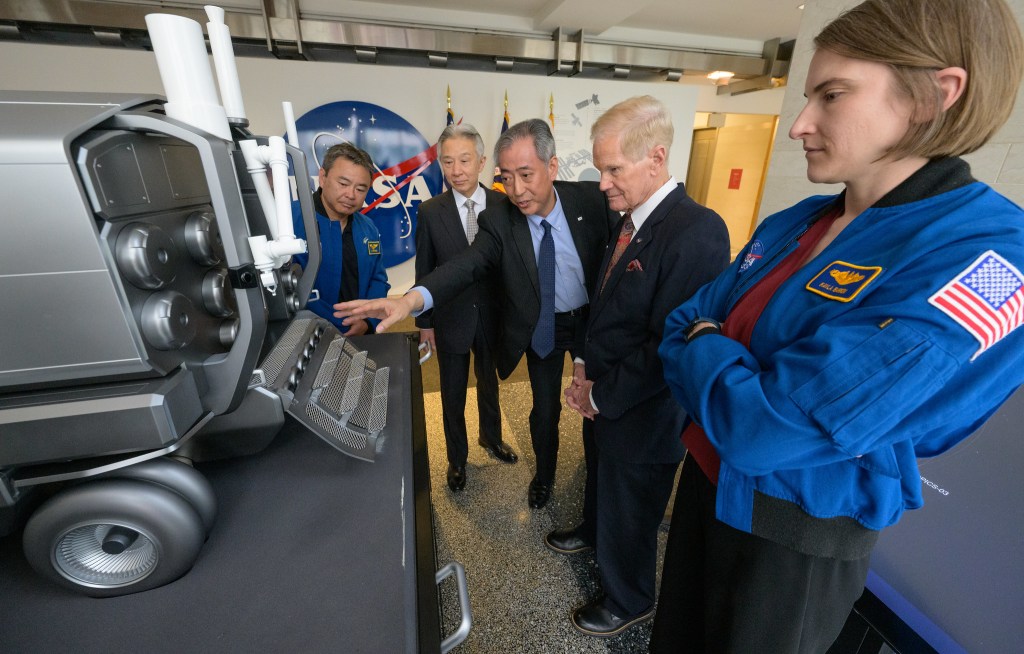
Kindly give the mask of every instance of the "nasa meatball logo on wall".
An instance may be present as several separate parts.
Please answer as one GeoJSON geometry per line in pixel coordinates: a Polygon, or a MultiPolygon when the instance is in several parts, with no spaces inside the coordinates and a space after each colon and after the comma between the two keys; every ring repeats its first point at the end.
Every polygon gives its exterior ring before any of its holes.
{"type": "Polygon", "coordinates": [[[364,150],[371,156],[376,169],[370,190],[366,197],[363,213],[373,221],[381,233],[381,245],[385,266],[389,268],[404,262],[415,255],[415,220],[418,204],[441,192],[442,176],[436,157],[435,148],[407,121],[396,113],[378,105],[355,101],[342,101],[323,105],[306,113],[296,121],[300,145],[306,157],[311,188],[316,188],[320,164],[327,149],[338,143],[349,142],[364,150]]]}

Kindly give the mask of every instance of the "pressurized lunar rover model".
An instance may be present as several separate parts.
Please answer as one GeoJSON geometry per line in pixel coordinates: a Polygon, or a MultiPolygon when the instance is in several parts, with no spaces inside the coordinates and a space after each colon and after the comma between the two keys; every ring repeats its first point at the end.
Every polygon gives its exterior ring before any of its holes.
{"type": "Polygon", "coordinates": [[[271,442],[288,412],[336,449],[371,462],[381,448],[388,393],[388,368],[380,368],[325,320],[303,310],[320,256],[310,190],[298,184],[306,231],[313,244],[306,276],[289,259],[306,248],[291,232],[291,194],[287,181],[288,158],[298,172],[307,169],[300,149],[278,137],[256,137],[248,132],[239,94],[224,84],[234,67],[222,11],[210,6],[209,31],[225,106],[217,102],[199,23],[174,16],[146,17],[168,98],[125,94],[0,92],[0,303],[0,536],[24,526],[23,551],[37,573],[88,596],[113,596],[145,590],[173,581],[191,568],[216,517],[216,502],[209,482],[188,463],[257,452],[271,442]],[[167,70],[192,58],[206,71],[176,76],[167,70]]]}

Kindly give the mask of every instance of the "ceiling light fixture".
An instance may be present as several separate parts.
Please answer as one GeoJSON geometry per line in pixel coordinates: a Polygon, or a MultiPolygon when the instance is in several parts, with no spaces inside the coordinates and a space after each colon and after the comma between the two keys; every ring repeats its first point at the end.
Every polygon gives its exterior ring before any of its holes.
{"type": "Polygon", "coordinates": [[[735,73],[730,71],[723,71],[718,70],[708,73],[706,77],[716,85],[723,85],[728,84],[731,78],[734,77],[735,73]]]}

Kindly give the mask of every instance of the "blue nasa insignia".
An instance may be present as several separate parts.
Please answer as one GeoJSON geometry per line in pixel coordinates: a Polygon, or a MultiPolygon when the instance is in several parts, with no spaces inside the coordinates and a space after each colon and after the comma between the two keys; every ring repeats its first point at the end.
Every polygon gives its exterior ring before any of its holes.
{"type": "Polygon", "coordinates": [[[764,249],[763,242],[756,240],[751,243],[738,272],[743,273],[763,257],[764,249]]]}
{"type": "Polygon", "coordinates": [[[366,198],[363,213],[374,222],[381,234],[381,241],[366,243],[370,255],[383,255],[386,269],[395,266],[415,256],[415,222],[419,203],[442,191],[442,176],[435,149],[407,120],[390,110],[375,104],[355,101],[341,101],[322,105],[306,113],[296,121],[300,145],[305,154],[311,187],[316,187],[322,157],[330,146],[343,142],[350,142],[366,151],[372,158],[375,168],[372,184],[366,198]]]}

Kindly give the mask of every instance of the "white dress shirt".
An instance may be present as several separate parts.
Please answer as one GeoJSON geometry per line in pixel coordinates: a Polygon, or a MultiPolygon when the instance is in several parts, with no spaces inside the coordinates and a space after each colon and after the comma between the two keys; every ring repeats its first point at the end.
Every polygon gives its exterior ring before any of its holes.
{"type": "Polygon", "coordinates": [[[472,196],[468,198],[452,187],[453,199],[456,205],[464,232],[468,234],[467,216],[468,210],[466,206],[466,200],[471,199],[474,203],[474,208],[479,221],[479,216],[486,208],[486,204],[487,196],[483,187],[477,184],[476,189],[472,196]]]}

